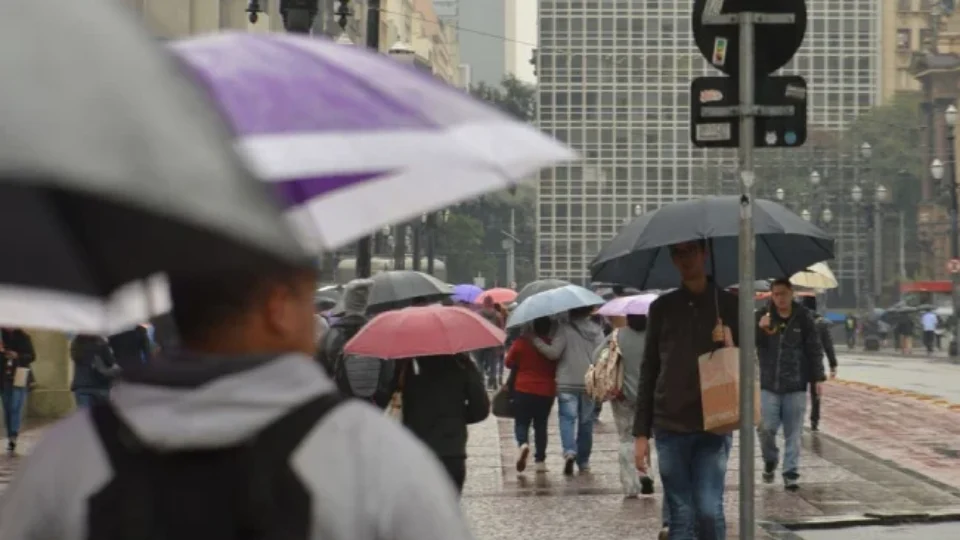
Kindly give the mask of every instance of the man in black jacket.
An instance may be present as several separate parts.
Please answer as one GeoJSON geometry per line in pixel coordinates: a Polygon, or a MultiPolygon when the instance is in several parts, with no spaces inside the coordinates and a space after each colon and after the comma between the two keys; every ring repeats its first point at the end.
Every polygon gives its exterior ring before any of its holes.
{"type": "Polygon", "coordinates": [[[783,464],[783,476],[786,489],[793,491],[798,488],[800,447],[808,384],[814,386],[814,392],[819,393],[820,382],[824,381],[823,350],[814,318],[808,310],[794,301],[790,280],[780,279],[773,282],[771,289],[771,305],[757,313],[757,350],[760,368],[762,425],[760,431],[761,450],[764,462],[763,479],[772,482],[779,460],[776,438],[781,424],[784,430],[785,445],[783,464]]]}
{"type": "Polygon", "coordinates": [[[0,332],[0,387],[0,400],[3,410],[5,426],[8,440],[7,449],[10,454],[15,454],[28,388],[30,364],[36,359],[32,341],[28,334],[19,328],[3,328],[0,332]]]}
{"type": "Polygon", "coordinates": [[[143,325],[137,325],[131,329],[111,335],[108,340],[117,364],[124,370],[130,370],[144,365],[152,357],[152,346],[148,331],[143,325]]]}
{"type": "MultiPolygon", "coordinates": [[[[830,322],[817,312],[817,304],[815,296],[804,296],[801,302],[803,306],[809,310],[813,316],[819,335],[823,350],[829,364],[829,378],[832,379],[836,378],[838,364],[834,344],[830,330],[830,322]]],[[[812,431],[818,431],[820,418],[821,402],[816,384],[810,384],[810,396],[811,410],[810,419],[812,431]]]]}

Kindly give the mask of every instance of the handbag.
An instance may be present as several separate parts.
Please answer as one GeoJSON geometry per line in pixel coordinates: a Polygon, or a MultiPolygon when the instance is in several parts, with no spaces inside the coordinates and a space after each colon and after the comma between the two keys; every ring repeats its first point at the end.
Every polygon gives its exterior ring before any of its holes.
{"type": "Polygon", "coordinates": [[[24,367],[17,367],[14,372],[13,386],[17,388],[26,388],[28,385],[30,372],[30,368],[24,367]]]}
{"type": "Polygon", "coordinates": [[[493,397],[491,409],[495,417],[502,418],[515,418],[514,398],[516,378],[519,366],[519,358],[512,369],[511,369],[505,385],[500,388],[493,397]]]}
{"type": "Polygon", "coordinates": [[[408,366],[403,366],[401,370],[398,380],[397,388],[391,396],[387,406],[384,415],[401,423],[403,422],[403,389],[408,366]]]}

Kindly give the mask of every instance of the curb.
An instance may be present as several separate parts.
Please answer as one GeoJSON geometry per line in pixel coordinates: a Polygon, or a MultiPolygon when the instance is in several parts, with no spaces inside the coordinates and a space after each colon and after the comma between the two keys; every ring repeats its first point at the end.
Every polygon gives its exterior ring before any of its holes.
{"type": "Polygon", "coordinates": [[[954,403],[938,396],[905,390],[838,378],[832,381],[833,384],[861,389],[892,396],[902,397],[919,401],[955,412],[960,412],[960,404],[954,403]]]}
{"type": "Polygon", "coordinates": [[[781,527],[790,531],[836,529],[873,526],[895,526],[907,524],[927,524],[960,521],[960,508],[951,508],[942,510],[927,512],[898,512],[880,513],[870,512],[858,515],[832,516],[786,521],[776,523],[781,527]]]}

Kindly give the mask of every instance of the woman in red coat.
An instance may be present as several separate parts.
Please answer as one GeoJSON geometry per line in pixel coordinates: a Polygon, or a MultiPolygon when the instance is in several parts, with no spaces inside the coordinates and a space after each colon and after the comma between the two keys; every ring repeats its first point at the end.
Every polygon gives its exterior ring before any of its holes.
{"type": "Polygon", "coordinates": [[[546,473],[545,463],[547,439],[547,422],[556,394],[555,374],[556,362],[550,360],[537,350],[530,339],[535,336],[548,341],[552,328],[550,318],[535,319],[530,327],[512,345],[506,356],[505,363],[506,367],[516,371],[513,398],[515,422],[515,435],[519,450],[516,466],[518,472],[524,472],[530,454],[529,431],[532,422],[534,430],[534,438],[535,448],[534,457],[537,473],[546,473]]]}

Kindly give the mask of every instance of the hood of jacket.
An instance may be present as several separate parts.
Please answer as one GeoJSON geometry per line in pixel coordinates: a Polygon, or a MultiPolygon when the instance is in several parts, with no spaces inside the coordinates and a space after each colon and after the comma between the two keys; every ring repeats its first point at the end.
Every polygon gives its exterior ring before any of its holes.
{"type": "Polygon", "coordinates": [[[332,381],[321,374],[316,364],[307,356],[296,354],[223,358],[181,352],[158,360],[143,370],[128,375],[112,388],[111,397],[122,417],[138,437],[148,446],[165,450],[215,448],[232,445],[245,440],[297,406],[314,397],[335,390],[332,381]]]}
{"type": "Polygon", "coordinates": [[[583,318],[562,323],[558,328],[557,332],[563,346],[563,350],[558,361],[556,377],[558,392],[569,391],[579,391],[585,388],[585,375],[593,360],[593,353],[603,342],[605,336],[600,325],[588,318],[583,318]]]}

